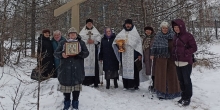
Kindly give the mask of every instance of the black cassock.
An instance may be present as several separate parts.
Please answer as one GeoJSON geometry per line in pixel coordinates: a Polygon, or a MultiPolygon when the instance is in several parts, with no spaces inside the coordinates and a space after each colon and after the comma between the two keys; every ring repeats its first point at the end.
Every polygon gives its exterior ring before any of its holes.
{"type": "Polygon", "coordinates": [[[88,86],[94,84],[94,87],[98,87],[98,84],[100,84],[99,74],[99,70],[98,57],[98,45],[95,45],[95,76],[85,76],[85,78],[83,82],[83,86],[84,85],[88,86]]]}

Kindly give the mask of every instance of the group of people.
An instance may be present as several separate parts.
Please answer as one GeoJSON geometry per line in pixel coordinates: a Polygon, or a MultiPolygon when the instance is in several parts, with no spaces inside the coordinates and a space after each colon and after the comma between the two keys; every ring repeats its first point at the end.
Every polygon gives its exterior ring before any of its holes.
{"type": "Polygon", "coordinates": [[[156,94],[159,99],[172,99],[181,96],[181,99],[177,102],[183,106],[187,106],[190,104],[192,95],[192,84],[190,76],[192,72],[193,57],[193,53],[197,51],[197,47],[196,42],[192,34],[186,31],[186,29],[184,21],[180,19],[176,19],[171,22],[170,26],[168,22],[162,22],[160,25],[160,31],[155,34],[152,27],[146,27],[144,28],[146,36],[143,40],[144,61],[146,68],[146,73],[147,75],[151,74],[153,83],[149,88],[151,91],[155,91],[156,94]]]}
{"type": "Polygon", "coordinates": [[[132,20],[130,19],[125,20],[122,31],[116,35],[109,27],[104,30],[104,35],[101,35],[95,27],[94,27],[92,19],[87,19],[84,28],[78,33],[76,29],[73,27],[69,29],[66,38],[62,37],[60,31],[54,31],[52,40],[50,40],[50,31],[47,29],[42,31],[41,35],[38,39],[38,55],[43,56],[41,60],[41,65],[45,65],[45,71],[43,71],[42,76],[49,77],[47,76],[57,77],[60,84],[58,90],[63,92],[65,98],[64,103],[64,110],[68,110],[71,104],[71,92],[72,94],[72,106],[74,109],[78,109],[79,101],[79,95],[83,85],[87,86],[94,85],[95,88],[99,87],[100,82],[99,75],[100,75],[99,68],[101,63],[105,74],[106,85],[106,89],[110,89],[110,80],[114,78],[114,88],[118,88],[119,70],[122,74],[124,90],[132,89],[133,90],[139,90],[140,73],[145,73],[146,75],[150,75],[153,82],[149,89],[156,92],[155,93],[159,99],[171,99],[182,96],[178,103],[186,106],[190,104],[192,93],[192,83],[190,77],[192,71],[193,57],[192,58],[193,53],[197,51],[197,46],[195,40],[191,34],[186,31],[185,23],[180,19],[173,20],[170,26],[168,22],[161,22],[159,32],[155,33],[153,28],[149,26],[144,28],[145,36],[142,40],[132,20]],[[65,50],[65,42],[78,42],[79,48],[79,53],[75,55],[71,56],[66,55],[65,50]],[[117,42],[119,40],[124,40],[123,45],[119,45],[117,42]],[[136,63],[137,61],[142,62],[142,67],[136,63]],[[118,51],[123,46],[124,51],[118,51]]]}

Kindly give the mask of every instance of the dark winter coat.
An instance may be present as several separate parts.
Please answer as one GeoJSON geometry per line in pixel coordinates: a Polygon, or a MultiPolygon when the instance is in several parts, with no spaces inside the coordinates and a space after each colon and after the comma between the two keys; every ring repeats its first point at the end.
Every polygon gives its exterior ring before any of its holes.
{"type": "Polygon", "coordinates": [[[188,33],[186,30],[185,24],[182,19],[177,19],[172,21],[172,27],[175,23],[176,24],[178,25],[180,29],[180,33],[178,35],[176,32],[174,39],[173,38],[174,43],[173,41],[173,46],[174,48],[172,50],[173,57],[175,61],[179,61],[188,62],[190,64],[194,63],[193,62],[193,56],[192,58],[193,53],[197,51],[197,46],[194,38],[192,34],[188,33]],[[187,45],[185,46],[184,47],[184,42],[187,45]],[[180,41],[182,40],[183,42],[180,41]]]}
{"type": "Polygon", "coordinates": [[[49,75],[47,74],[53,74],[54,64],[54,58],[53,54],[54,52],[52,44],[50,38],[47,38],[41,34],[39,38],[38,36],[38,42],[37,55],[38,67],[45,68],[44,70],[43,68],[43,72],[42,75],[46,77],[49,75]],[[40,60],[41,59],[43,60],[40,60]]]}
{"type": "Polygon", "coordinates": [[[114,52],[113,47],[112,49],[112,44],[116,36],[115,35],[114,33],[111,37],[112,38],[107,38],[104,34],[104,36],[101,41],[101,44],[99,56],[99,60],[103,60],[103,70],[106,71],[110,70],[111,71],[115,71],[119,70],[119,63],[114,52]]]}
{"type": "Polygon", "coordinates": [[[82,83],[85,77],[84,64],[84,58],[88,57],[89,53],[89,52],[86,46],[84,41],[82,41],[80,36],[77,37],[79,43],[80,43],[81,48],[81,52],[77,55],[72,57],[64,58],[62,57],[63,49],[64,44],[68,41],[65,40],[61,41],[58,46],[57,49],[54,54],[55,57],[60,59],[60,66],[58,70],[58,79],[61,85],[66,86],[74,86],[82,83]]]}
{"type": "MultiPolygon", "coordinates": [[[[58,45],[58,43],[61,41],[66,39],[63,37],[61,37],[59,41],[56,41],[53,37],[52,40],[51,39],[54,51],[57,49],[58,45]]],[[[54,57],[54,64],[56,69],[57,69],[60,63],[60,59],[58,59],[54,57]]]]}

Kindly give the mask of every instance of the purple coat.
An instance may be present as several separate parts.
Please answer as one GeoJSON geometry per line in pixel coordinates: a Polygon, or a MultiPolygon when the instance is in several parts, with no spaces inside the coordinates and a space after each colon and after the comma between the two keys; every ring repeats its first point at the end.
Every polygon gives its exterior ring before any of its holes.
{"type": "Polygon", "coordinates": [[[193,62],[192,57],[193,53],[197,51],[197,46],[194,38],[192,34],[188,33],[186,30],[185,24],[182,19],[177,19],[172,21],[172,26],[174,29],[174,25],[178,25],[180,29],[180,33],[176,33],[173,40],[173,45],[172,54],[175,61],[179,61],[188,62],[189,64],[193,64],[193,62]],[[185,42],[186,46],[184,46],[184,44],[185,42]]]}

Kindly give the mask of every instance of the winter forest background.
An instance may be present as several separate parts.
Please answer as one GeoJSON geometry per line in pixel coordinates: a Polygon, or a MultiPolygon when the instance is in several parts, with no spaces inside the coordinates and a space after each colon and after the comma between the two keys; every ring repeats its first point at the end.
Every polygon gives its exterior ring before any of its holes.
{"type": "MultiPolygon", "coordinates": [[[[141,36],[144,36],[143,27],[149,25],[153,27],[158,31],[159,25],[164,20],[169,22],[176,18],[182,18],[186,23],[187,28],[194,36],[197,42],[199,48],[195,55],[196,55],[197,61],[194,65],[193,77],[194,81],[194,94],[196,94],[191,106],[186,109],[207,110],[220,110],[220,100],[218,98],[220,92],[219,87],[211,86],[208,85],[218,85],[220,76],[218,73],[220,65],[219,63],[220,53],[219,45],[220,29],[220,0],[88,0],[80,5],[80,28],[84,27],[86,18],[92,18],[96,27],[102,34],[105,27],[113,27],[116,34],[122,29],[122,25],[125,19],[129,18],[133,19],[141,36]],[[209,92],[217,89],[219,92],[209,92]]],[[[61,30],[64,36],[67,31],[70,27],[71,15],[71,10],[58,17],[53,16],[54,9],[55,9],[71,0],[0,0],[0,110],[28,110],[32,109],[49,110],[61,109],[62,107],[61,101],[63,100],[62,94],[56,91],[56,80],[49,80],[40,84],[30,79],[30,72],[36,65],[36,50],[37,38],[41,32],[41,30],[47,28],[52,31],[61,30]]],[[[159,109],[173,110],[182,109],[177,106],[173,105],[172,101],[165,101],[161,102],[156,100],[150,101],[149,99],[140,97],[143,92],[146,91],[147,84],[143,82],[142,86],[144,89],[136,93],[125,93],[121,90],[117,90],[117,94],[113,96],[114,90],[106,91],[100,87],[98,90],[84,86],[82,100],[85,104],[80,104],[82,110],[120,110],[131,109],[146,110],[150,108],[158,110],[159,109]],[[133,97],[137,98],[140,102],[132,102],[133,97]],[[131,97],[127,99],[120,99],[118,102],[118,97],[131,97]],[[92,91],[93,96],[90,95],[90,91],[92,91]],[[109,99],[104,99],[107,97],[112,97],[109,99]],[[118,103],[120,108],[111,106],[118,106],[118,103]]]]}

